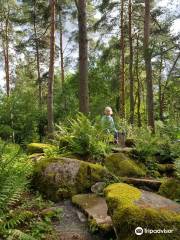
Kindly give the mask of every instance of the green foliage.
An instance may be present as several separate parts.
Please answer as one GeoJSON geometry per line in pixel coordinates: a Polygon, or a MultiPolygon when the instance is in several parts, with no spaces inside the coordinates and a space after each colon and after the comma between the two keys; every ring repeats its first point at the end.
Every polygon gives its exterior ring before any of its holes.
{"type": "Polygon", "coordinates": [[[3,211],[7,209],[9,205],[15,204],[18,200],[20,195],[24,190],[28,182],[27,177],[31,174],[32,170],[32,166],[30,162],[27,162],[27,158],[22,152],[22,151],[19,146],[11,144],[6,144],[2,142],[0,142],[0,175],[0,201],[1,211],[3,211]]]}
{"type": "Polygon", "coordinates": [[[103,157],[108,153],[110,149],[109,144],[111,138],[112,137],[104,133],[103,128],[102,130],[99,122],[92,124],[90,120],[85,116],[84,115],[79,113],[76,119],[72,119],[68,121],[68,126],[58,125],[57,127],[58,131],[56,133],[56,138],[59,142],[60,149],[60,153],[69,152],[73,154],[77,154],[82,156],[86,156],[92,159],[98,160],[102,160],[103,157]]]}
{"type": "Polygon", "coordinates": [[[31,162],[27,162],[27,157],[23,153],[19,146],[11,144],[6,144],[1,141],[0,144],[0,235],[4,235],[8,231],[14,229],[28,218],[32,217],[31,213],[27,211],[20,212],[18,211],[13,211],[9,209],[18,203],[28,183],[28,178],[32,172],[32,167],[31,162]]]}

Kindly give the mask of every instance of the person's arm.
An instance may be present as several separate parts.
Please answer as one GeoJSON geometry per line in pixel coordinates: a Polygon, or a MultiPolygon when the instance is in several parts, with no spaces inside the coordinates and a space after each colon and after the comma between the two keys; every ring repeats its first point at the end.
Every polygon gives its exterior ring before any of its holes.
{"type": "Polygon", "coordinates": [[[116,132],[117,130],[115,126],[114,120],[112,116],[110,119],[111,127],[112,131],[116,132]]]}

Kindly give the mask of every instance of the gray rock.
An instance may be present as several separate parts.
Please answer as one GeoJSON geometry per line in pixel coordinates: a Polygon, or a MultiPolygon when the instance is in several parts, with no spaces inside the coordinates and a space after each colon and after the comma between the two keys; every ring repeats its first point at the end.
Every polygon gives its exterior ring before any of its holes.
{"type": "Polygon", "coordinates": [[[95,183],[93,186],[92,184],[91,190],[92,192],[98,194],[102,194],[105,187],[105,182],[99,182],[95,183]]]}

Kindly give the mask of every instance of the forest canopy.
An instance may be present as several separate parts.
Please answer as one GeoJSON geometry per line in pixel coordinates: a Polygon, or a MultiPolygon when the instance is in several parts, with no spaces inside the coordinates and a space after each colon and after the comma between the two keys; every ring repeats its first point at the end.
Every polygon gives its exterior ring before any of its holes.
{"type": "Polygon", "coordinates": [[[179,73],[179,33],[177,27],[179,19],[178,11],[180,7],[176,1],[118,1],[49,1],[39,0],[5,1],[1,0],[1,10],[0,14],[1,28],[1,74],[0,113],[0,136],[4,139],[11,139],[18,143],[27,142],[44,137],[48,132],[52,134],[55,124],[63,122],[70,117],[75,116],[79,111],[87,114],[92,118],[103,114],[104,107],[108,105],[112,107],[116,116],[135,126],[149,126],[155,132],[155,122],[159,120],[169,125],[178,125],[179,119],[179,73]]]}

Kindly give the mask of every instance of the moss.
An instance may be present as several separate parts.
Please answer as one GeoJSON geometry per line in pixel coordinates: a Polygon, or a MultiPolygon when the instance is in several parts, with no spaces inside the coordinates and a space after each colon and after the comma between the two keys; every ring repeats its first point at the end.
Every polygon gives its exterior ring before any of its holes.
{"type": "Polygon", "coordinates": [[[38,153],[43,153],[44,151],[44,150],[53,148],[55,146],[49,145],[51,144],[37,143],[31,143],[27,145],[27,150],[29,154],[38,153]]]}
{"type": "Polygon", "coordinates": [[[134,161],[130,159],[125,155],[122,153],[115,153],[108,156],[105,161],[105,166],[113,173],[118,176],[122,177],[126,176],[131,177],[140,177],[145,176],[146,172],[145,173],[145,168],[143,165],[139,164],[138,164],[134,161]]]}
{"type": "Polygon", "coordinates": [[[105,193],[107,202],[109,209],[118,237],[118,239],[135,240],[140,238],[144,240],[150,239],[159,240],[168,240],[173,239],[179,240],[178,229],[180,226],[180,215],[174,213],[167,210],[163,210],[151,208],[146,206],[143,208],[135,204],[135,201],[139,200],[141,196],[141,191],[133,187],[123,183],[118,184],[114,184],[110,185],[105,189],[105,193]],[[148,229],[174,229],[174,232],[171,234],[144,234],[140,236],[135,235],[134,230],[139,226],[148,229]]]}
{"type": "Polygon", "coordinates": [[[35,163],[34,168],[34,176],[32,182],[32,186],[48,197],[50,199],[54,201],[58,201],[60,199],[70,197],[75,194],[89,191],[92,185],[98,182],[110,177],[106,168],[99,164],[94,164],[82,161],[76,159],[62,158],[44,158],[35,163]]]}
{"type": "Polygon", "coordinates": [[[76,177],[76,187],[78,191],[79,192],[83,192],[84,189],[89,190],[91,186],[95,183],[99,181],[105,180],[105,178],[109,178],[108,173],[106,168],[99,164],[94,164],[82,161],[81,162],[80,166],[79,171],[76,177]]]}
{"type": "Polygon", "coordinates": [[[159,194],[160,194],[164,196],[173,200],[177,200],[180,201],[180,180],[172,178],[165,180],[161,185],[159,190],[159,194]]]}

